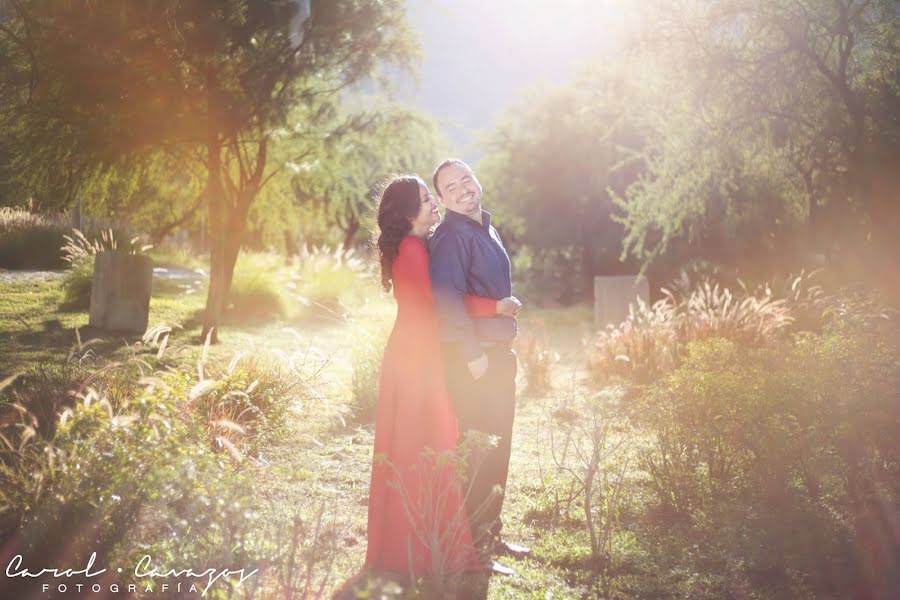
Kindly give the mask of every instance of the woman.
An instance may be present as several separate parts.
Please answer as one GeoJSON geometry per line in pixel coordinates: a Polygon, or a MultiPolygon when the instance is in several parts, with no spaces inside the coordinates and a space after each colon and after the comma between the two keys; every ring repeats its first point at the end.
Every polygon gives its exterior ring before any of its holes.
{"type": "MultiPolygon", "coordinates": [[[[385,351],[380,373],[373,464],[368,510],[366,566],[384,571],[415,575],[484,570],[474,550],[463,504],[463,493],[450,456],[458,440],[457,423],[445,387],[431,287],[428,272],[429,259],[425,239],[440,219],[437,203],[422,180],[414,175],[391,180],[382,194],[378,215],[379,236],[378,241],[382,283],[386,291],[393,289],[399,311],[385,351]]],[[[508,298],[499,301],[467,296],[466,305],[473,317],[516,314],[517,302],[508,298]]]]}

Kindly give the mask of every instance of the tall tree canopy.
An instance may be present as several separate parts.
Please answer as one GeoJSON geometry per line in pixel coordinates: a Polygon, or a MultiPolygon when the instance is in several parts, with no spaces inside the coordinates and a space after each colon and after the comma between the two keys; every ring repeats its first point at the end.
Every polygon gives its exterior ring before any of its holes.
{"type": "Polygon", "coordinates": [[[210,249],[210,284],[204,320],[204,334],[218,327],[246,227],[249,210],[262,187],[285,163],[271,164],[273,137],[284,130],[292,110],[301,105],[310,121],[304,124],[310,130],[331,114],[342,89],[376,75],[381,64],[389,62],[406,67],[415,56],[415,44],[406,25],[402,0],[321,0],[309,3],[290,0],[128,0],[111,3],[78,0],[62,3],[51,0],[11,0],[13,18],[2,26],[4,48],[12,52],[2,66],[3,124],[18,128],[16,168],[44,174],[54,163],[68,166],[75,180],[99,166],[111,166],[160,149],[188,160],[200,158],[204,166],[210,249]],[[51,147],[55,135],[59,146],[51,147]]]}
{"type": "Polygon", "coordinates": [[[622,227],[611,220],[612,207],[611,190],[622,191],[636,179],[641,136],[626,117],[624,99],[630,84],[625,74],[610,67],[584,72],[573,85],[534,93],[509,110],[498,127],[486,140],[486,155],[478,168],[486,188],[486,201],[503,208],[499,215],[512,250],[529,252],[532,266],[541,271],[563,275],[555,284],[562,298],[570,298],[591,294],[595,274],[619,274],[630,267],[620,263],[622,227]],[[563,262],[570,268],[559,268],[563,262]]]}
{"type": "Polygon", "coordinates": [[[872,0],[724,1],[648,2],[632,59],[659,74],[658,85],[644,88],[644,98],[632,104],[649,135],[646,175],[620,201],[627,233],[626,252],[647,262],[659,258],[677,240],[700,246],[711,241],[721,251],[748,243],[781,255],[785,245],[804,237],[803,245],[827,254],[852,244],[872,246],[882,252],[893,245],[900,216],[896,193],[891,191],[900,161],[900,22],[894,2],[872,0]]]}

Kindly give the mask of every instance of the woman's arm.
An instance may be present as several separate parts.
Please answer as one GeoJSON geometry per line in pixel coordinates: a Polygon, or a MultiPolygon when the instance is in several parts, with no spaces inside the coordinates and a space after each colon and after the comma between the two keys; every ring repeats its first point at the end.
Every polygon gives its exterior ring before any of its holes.
{"type": "Polygon", "coordinates": [[[494,299],[471,295],[465,295],[464,301],[467,312],[474,318],[482,318],[497,316],[497,307],[498,301],[494,299]]]}

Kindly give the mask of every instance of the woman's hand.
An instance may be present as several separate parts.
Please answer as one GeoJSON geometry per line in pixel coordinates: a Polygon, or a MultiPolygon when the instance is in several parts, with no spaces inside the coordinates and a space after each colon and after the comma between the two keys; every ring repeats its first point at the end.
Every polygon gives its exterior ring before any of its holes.
{"type": "Polygon", "coordinates": [[[496,313],[499,315],[516,318],[523,304],[514,296],[510,296],[497,301],[496,313]]]}

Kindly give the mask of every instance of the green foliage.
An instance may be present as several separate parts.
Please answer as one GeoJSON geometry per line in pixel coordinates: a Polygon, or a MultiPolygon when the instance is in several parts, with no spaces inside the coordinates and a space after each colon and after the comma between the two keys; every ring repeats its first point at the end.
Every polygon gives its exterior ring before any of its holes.
{"type": "Polygon", "coordinates": [[[216,451],[228,451],[235,460],[241,461],[245,454],[254,455],[264,446],[275,441],[281,436],[288,411],[302,399],[308,396],[308,387],[312,381],[312,373],[303,360],[292,356],[280,356],[266,353],[251,355],[237,353],[227,362],[211,362],[201,367],[199,372],[185,369],[160,374],[158,384],[166,395],[188,399],[195,424],[205,432],[209,448],[216,451]]]}
{"type": "MultiPolygon", "coordinates": [[[[337,126],[333,117],[341,89],[377,75],[383,62],[408,69],[417,49],[405,21],[405,6],[401,0],[377,2],[350,0],[315,5],[280,1],[206,0],[155,4],[127,1],[113,7],[84,1],[63,5],[36,3],[15,4],[0,42],[12,55],[0,68],[0,86],[4,91],[0,125],[16,126],[25,138],[33,132],[56,131],[66,133],[60,141],[39,134],[33,143],[15,143],[15,160],[35,171],[67,174],[76,190],[93,174],[157,159],[165,161],[162,170],[198,163],[198,177],[178,177],[205,191],[209,213],[210,280],[207,307],[203,314],[204,332],[218,331],[236,259],[244,241],[250,209],[265,185],[292,163],[290,142],[299,140],[301,157],[310,147],[304,141],[330,134],[337,126]],[[155,60],[147,60],[145,40],[153,40],[155,60]],[[83,81],[101,82],[85,95],[83,81]],[[309,118],[291,121],[298,111],[309,118]],[[111,30],[127,32],[121,36],[108,36],[111,30]]],[[[173,217],[175,224],[191,218],[191,209],[173,217]]],[[[124,178],[139,177],[140,173],[125,169],[124,178]]]]}
{"type": "Polygon", "coordinates": [[[60,249],[64,242],[63,236],[71,230],[64,217],[37,213],[22,209],[0,207],[0,268],[13,269],[57,269],[65,266],[60,249]]]}
{"type": "Polygon", "coordinates": [[[288,309],[284,277],[280,263],[280,258],[272,254],[254,253],[245,253],[240,256],[236,265],[229,296],[228,318],[234,322],[260,323],[286,316],[288,309]]]}
{"type": "MultiPolygon", "coordinates": [[[[708,554],[720,557],[750,585],[784,595],[793,585],[803,595],[817,597],[828,585],[840,595],[850,594],[864,577],[853,557],[855,539],[900,498],[898,452],[896,359],[900,344],[895,316],[871,312],[872,305],[847,300],[821,332],[806,332],[761,347],[738,338],[714,336],[689,342],[683,362],[637,395],[630,418],[651,440],[641,452],[641,463],[657,500],[662,524],[687,537],[689,528],[703,530],[708,554]]],[[[872,556],[867,583],[877,589],[888,585],[890,569],[888,555],[872,556]]]]}
{"type": "Polygon", "coordinates": [[[373,320],[366,323],[357,323],[358,336],[355,340],[351,356],[352,365],[351,386],[351,401],[348,406],[349,416],[352,422],[366,424],[374,423],[379,390],[379,375],[384,352],[390,332],[390,323],[386,322],[373,320]]]}
{"type": "MultiPolygon", "coordinates": [[[[622,488],[631,458],[626,444],[627,438],[617,407],[617,393],[602,392],[587,396],[572,394],[550,408],[549,414],[550,450],[561,479],[568,482],[569,513],[572,506],[571,501],[577,498],[581,511],[575,515],[579,522],[583,521],[589,540],[590,560],[586,561],[588,570],[598,573],[608,570],[612,557],[612,543],[619,524],[619,518],[622,507],[622,488]],[[560,451],[559,437],[565,440],[560,451]]],[[[557,497],[556,509],[559,513],[560,505],[557,497]]],[[[560,482],[555,482],[555,488],[560,489],[560,482]]]]}
{"type": "Polygon", "coordinates": [[[794,304],[790,306],[785,298],[776,298],[767,285],[764,290],[732,292],[707,278],[693,285],[684,273],[674,292],[665,289],[665,297],[649,306],[640,300],[629,307],[629,316],[621,324],[609,326],[598,334],[589,358],[589,366],[595,383],[602,384],[623,380],[637,384],[645,384],[653,381],[679,365],[691,341],[716,337],[722,337],[755,346],[775,343],[785,336],[792,321],[791,306],[801,305],[801,276],[793,293],[794,304]]]}
{"type": "Polygon", "coordinates": [[[366,109],[348,115],[346,124],[337,133],[326,137],[312,159],[290,165],[292,169],[290,185],[292,193],[306,214],[303,225],[305,242],[316,244],[342,244],[345,249],[364,244],[375,229],[375,202],[385,182],[392,174],[417,174],[427,181],[444,145],[435,122],[427,115],[409,108],[367,98],[358,103],[366,109]]]}
{"type": "Polygon", "coordinates": [[[198,443],[202,440],[179,415],[177,397],[145,392],[123,402],[112,403],[107,396],[89,387],[76,397],[75,404],[61,413],[55,435],[49,439],[32,438],[26,445],[6,450],[2,469],[3,491],[2,501],[6,523],[30,533],[19,541],[24,556],[86,561],[91,551],[98,551],[98,560],[118,559],[139,541],[181,545],[187,541],[184,534],[196,527],[201,534],[189,542],[212,552],[224,552],[224,531],[236,492],[240,494],[240,476],[224,467],[198,443]],[[145,517],[165,515],[165,522],[183,534],[173,539],[170,532],[143,530],[145,517]],[[209,511],[210,499],[203,500],[205,493],[215,493],[214,498],[229,500],[227,508],[209,511]],[[74,543],[66,546],[66,556],[57,556],[59,535],[74,543]],[[190,480],[179,473],[194,473],[190,480]]]}
{"type": "Polygon", "coordinates": [[[568,87],[533,93],[515,106],[487,140],[487,154],[477,168],[485,189],[486,205],[496,207],[504,238],[513,253],[525,248],[530,253],[531,273],[540,278],[542,284],[558,291],[563,300],[589,295],[595,274],[625,272],[620,260],[622,230],[610,220],[612,205],[610,190],[623,190],[635,179],[638,153],[642,142],[638,132],[627,118],[622,96],[628,80],[623,74],[610,67],[599,84],[586,73],[568,87]],[[558,269],[563,260],[574,268],[558,269]]]}
{"type": "Polygon", "coordinates": [[[552,386],[552,366],[559,361],[559,355],[549,348],[546,326],[540,322],[533,333],[517,336],[515,343],[516,354],[521,365],[526,384],[525,393],[532,395],[537,395],[548,392],[552,386]]]}
{"type": "MultiPolygon", "coordinates": [[[[97,551],[99,563],[135,564],[142,555],[151,554],[155,565],[170,565],[191,556],[250,567],[266,556],[280,556],[284,550],[267,546],[257,506],[251,499],[253,484],[238,464],[279,439],[289,410],[307,396],[315,373],[302,357],[271,354],[233,357],[228,363],[208,359],[205,347],[195,370],[174,365],[147,376],[150,357],[139,355],[143,348],[156,350],[157,360],[164,360],[170,329],[158,326],[149,332],[130,359],[90,373],[77,369],[48,373],[35,382],[14,389],[10,397],[20,408],[0,403],[3,424],[0,428],[0,534],[30,561],[52,559],[86,563],[89,553],[97,551]],[[57,545],[60,534],[73,544],[57,545]]],[[[314,531],[308,541],[313,548],[324,541],[314,531]]],[[[223,598],[224,590],[218,589],[210,597],[223,598]]]]}
{"type": "Polygon", "coordinates": [[[352,249],[346,250],[340,247],[314,247],[310,250],[305,245],[296,260],[297,270],[292,277],[292,288],[298,301],[307,308],[308,313],[341,318],[345,307],[365,302],[369,296],[377,292],[365,264],[352,249]]]}
{"type": "Polygon", "coordinates": [[[799,252],[867,252],[874,258],[889,247],[900,213],[884,199],[900,140],[895,120],[883,110],[900,102],[896,79],[900,23],[891,2],[783,2],[773,0],[749,4],[737,1],[695,3],[689,6],[654,1],[643,7],[641,40],[630,57],[634,70],[647,79],[629,105],[647,137],[646,170],[639,182],[615,199],[627,232],[623,254],[640,259],[646,267],[651,261],[673,262],[697,255],[733,262],[753,256],[776,267],[799,252]]]}
{"type": "Polygon", "coordinates": [[[64,310],[73,311],[85,311],[89,309],[93,279],[94,267],[94,255],[80,258],[71,263],[71,267],[66,272],[62,282],[63,296],[61,306],[64,310]]]}

